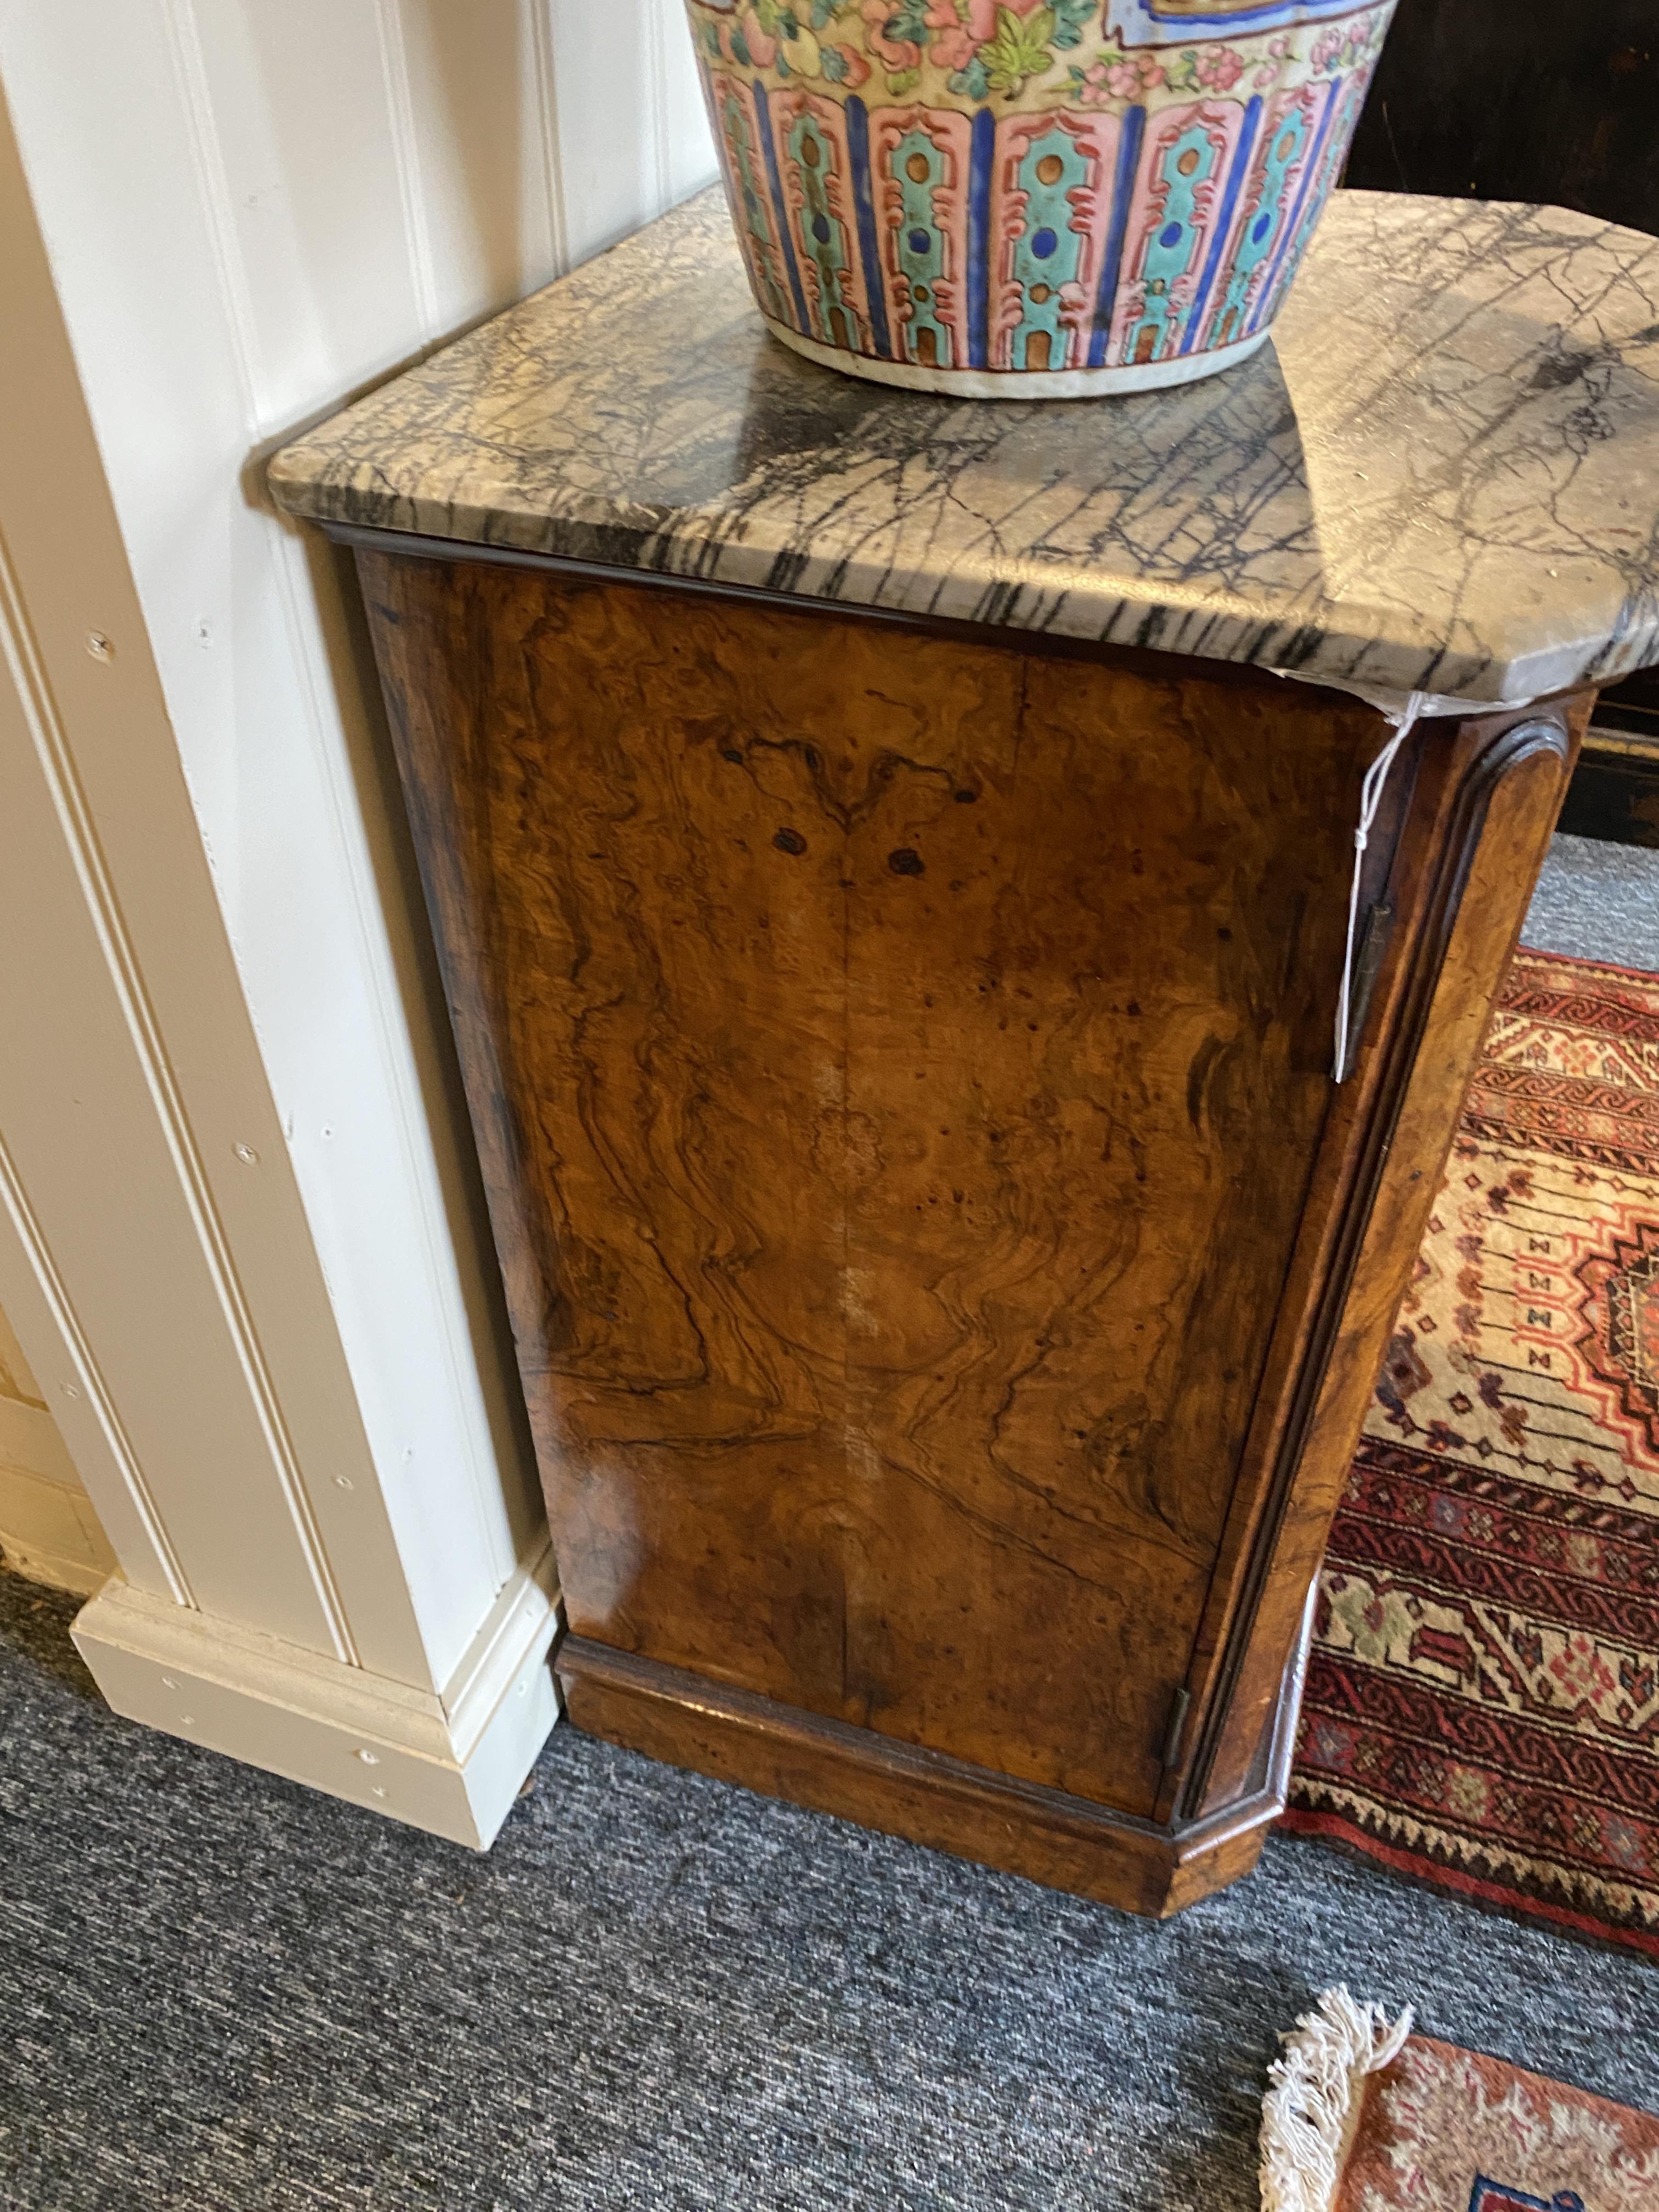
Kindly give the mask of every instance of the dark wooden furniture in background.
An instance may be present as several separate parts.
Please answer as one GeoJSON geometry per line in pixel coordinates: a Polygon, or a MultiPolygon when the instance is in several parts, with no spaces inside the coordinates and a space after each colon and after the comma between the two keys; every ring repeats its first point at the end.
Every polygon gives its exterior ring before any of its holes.
{"type": "MultiPolygon", "coordinates": [[[[1649,234],[1659,234],[1659,0],[1603,0],[1576,9],[1546,0],[1401,0],[1347,165],[1346,184],[1368,189],[1565,206],[1649,234]]],[[[1650,672],[1608,688],[1588,736],[1559,826],[1569,834],[1659,847],[1659,679],[1650,672]]]]}
{"type": "Polygon", "coordinates": [[[1650,671],[1609,688],[1601,696],[1568,793],[1559,826],[1564,833],[1630,845],[1659,848],[1659,676],[1650,671]]]}
{"type": "Polygon", "coordinates": [[[1245,1870],[1280,1804],[1295,1710],[1299,1623],[1366,1393],[1417,1246],[1495,988],[1517,932],[1588,701],[1424,728],[1373,850],[1367,902],[1395,917],[1352,1083],[1328,1079],[1358,789],[1379,724],[1357,701],[1227,667],[575,575],[553,563],[362,537],[359,562],[478,1135],[569,1614],[560,1668],[574,1720],[619,1741],[1146,1912],[1169,1912],[1245,1870]]]}
{"type": "Polygon", "coordinates": [[[1367,189],[1565,206],[1649,234],[1659,232],[1659,14],[1652,0],[1601,0],[1578,8],[1552,0],[1400,0],[1353,145],[1344,181],[1367,189]]]}

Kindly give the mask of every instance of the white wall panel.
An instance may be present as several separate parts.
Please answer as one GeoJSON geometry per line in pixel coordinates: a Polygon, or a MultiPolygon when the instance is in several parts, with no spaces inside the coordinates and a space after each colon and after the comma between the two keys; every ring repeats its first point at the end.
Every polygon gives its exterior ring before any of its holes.
{"type": "Polygon", "coordinates": [[[714,155],[698,86],[684,0],[630,0],[625,5],[594,5],[592,0],[550,0],[567,252],[577,263],[615,243],[714,175],[714,155]]]}
{"type": "MultiPolygon", "coordinates": [[[[431,1667],[444,1680],[532,1537],[538,1509],[523,1451],[442,1028],[362,667],[334,563],[267,511],[259,464],[282,438],[463,325],[630,230],[714,173],[680,0],[0,0],[0,67],[149,631],[186,781],[431,1667]]],[[[290,1609],[279,1632],[310,1633],[290,1609]]]]}
{"type": "Polygon", "coordinates": [[[674,205],[710,181],[715,174],[715,157],[696,60],[688,14],[683,0],[651,0],[661,21],[661,74],[655,95],[665,204],[674,205]]]}
{"type": "Polygon", "coordinates": [[[125,555],[4,109],[0,114],[0,1294],[132,1583],[204,1620],[241,1618],[346,1668],[425,1685],[431,1669],[218,908],[125,555]]]}
{"type": "Polygon", "coordinates": [[[543,283],[563,267],[552,56],[545,14],[541,9],[518,6],[456,7],[451,0],[380,0],[389,49],[402,42],[407,118],[394,112],[428,264],[432,337],[447,332],[543,283]]]}
{"type": "Polygon", "coordinates": [[[172,59],[187,126],[181,151],[194,151],[196,216],[221,228],[219,287],[240,327],[235,334],[249,386],[236,410],[275,429],[398,362],[422,327],[422,305],[408,240],[409,215],[398,139],[390,128],[388,82],[395,34],[374,5],[339,5],[339,0],[282,0],[282,5],[198,4],[198,0],[166,0],[160,8],[136,7],[135,46],[161,43],[172,59]]]}
{"type": "MultiPolygon", "coordinates": [[[[287,6],[252,10],[264,40],[229,36],[230,11],[164,0],[113,11],[98,0],[69,0],[46,23],[30,14],[25,58],[64,40],[104,60],[76,91],[80,144],[66,148],[52,100],[31,100],[9,18],[3,58],[15,112],[40,122],[47,151],[33,178],[38,203],[63,189],[74,216],[51,226],[55,268],[196,810],[437,1680],[471,1636],[479,1589],[493,1595],[510,1574],[534,1509],[504,1418],[492,1438],[484,1312],[465,1305],[416,1066],[427,1009],[401,991],[391,936],[411,931],[393,873],[377,872],[351,747],[366,753],[361,699],[331,684],[301,548],[259,509],[250,470],[298,395],[285,337],[292,327],[312,409],[421,342],[374,12],[348,6],[325,47],[313,40],[311,85],[346,84],[341,110],[309,98],[299,56],[270,30],[287,6]],[[278,170],[302,179],[315,230],[306,267],[313,313],[295,313],[298,244],[271,186],[278,170]],[[333,231],[306,172],[337,144],[345,172],[333,231]],[[108,313],[109,280],[125,264],[146,269],[150,289],[108,313]],[[371,325],[353,289],[374,295],[380,359],[368,360],[371,325]]],[[[295,1636],[292,1615],[263,1625],[295,1636]]]]}

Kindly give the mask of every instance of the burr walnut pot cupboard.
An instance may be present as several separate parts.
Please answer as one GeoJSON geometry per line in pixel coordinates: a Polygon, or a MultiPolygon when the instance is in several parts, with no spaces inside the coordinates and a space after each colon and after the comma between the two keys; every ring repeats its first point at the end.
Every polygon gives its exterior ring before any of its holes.
{"type": "Polygon", "coordinates": [[[1337,696],[1129,653],[1079,653],[534,569],[363,549],[359,559],[459,1040],[569,1613],[560,1668],[575,1723],[645,1751],[1145,1911],[1168,1912],[1246,1869],[1282,1799],[1304,1601],[1488,1008],[1562,790],[1570,718],[1532,713],[1431,728],[1418,746],[1366,899],[1397,917],[1353,1080],[1333,1086],[1331,1031],[1359,787],[1377,718],[1337,696]]]}
{"type": "MultiPolygon", "coordinates": [[[[1248,1871],[1283,1800],[1309,1593],[1359,1423],[1594,693],[1575,673],[1542,702],[1422,720],[1397,758],[1365,855],[1348,1080],[1331,1079],[1361,781],[1389,730],[1360,698],[1244,665],[1243,628],[1206,629],[1206,657],[1064,635],[982,592],[978,619],[939,617],[811,564],[884,440],[911,472],[982,437],[989,479],[956,478],[938,529],[988,482],[1052,484],[1119,465],[1108,434],[1124,421],[1153,497],[1176,498],[1155,430],[1175,422],[1188,455],[1230,408],[1283,427],[1284,384],[1356,256],[1314,253],[1273,354],[1194,394],[1077,409],[956,408],[873,394],[793,359],[758,333],[720,210],[701,208],[526,305],[278,459],[278,496],[354,545],[480,1155],[569,1619],[557,1663],[575,1724],[652,1754],[1145,1913],[1168,1914],[1248,1871]],[[750,504],[720,555],[662,550],[733,483],[750,504]],[[777,501],[801,541],[744,570],[777,501]],[[1019,458],[1036,438],[1061,443],[1048,476],[1019,458]],[[625,340],[647,361],[630,385],[608,360],[625,340]]],[[[1364,276],[1391,331],[1406,313],[1376,252],[1364,276]]],[[[1084,606],[1104,555],[1068,570],[1066,608],[1084,606]]],[[[1152,594],[1119,550],[1111,592],[1152,594]]],[[[1525,347],[1524,319],[1507,311],[1492,343],[1525,347]]]]}

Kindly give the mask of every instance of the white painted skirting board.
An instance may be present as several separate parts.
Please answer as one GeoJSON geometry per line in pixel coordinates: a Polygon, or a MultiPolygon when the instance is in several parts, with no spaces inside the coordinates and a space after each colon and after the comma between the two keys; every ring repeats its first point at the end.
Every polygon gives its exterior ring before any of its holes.
{"type": "Polygon", "coordinates": [[[550,1546],[514,1575],[441,1697],[417,1690],[112,1581],[77,1616],[73,1637],[106,1700],[121,1715],[480,1850],[489,1848],[559,1715],[558,1698],[549,1656],[557,1625],[558,1598],[550,1546]]]}

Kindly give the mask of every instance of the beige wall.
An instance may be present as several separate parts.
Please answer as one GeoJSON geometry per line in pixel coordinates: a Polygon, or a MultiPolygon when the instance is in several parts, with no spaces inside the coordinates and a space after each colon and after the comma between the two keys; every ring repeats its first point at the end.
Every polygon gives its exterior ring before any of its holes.
{"type": "Polygon", "coordinates": [[[4,1312],[0,1310],[0,1558],[7,1567],[29,1578],[82,1594],[91,1594],[113,1569],[114,1558],[57,1425],[4,1312]]]}

